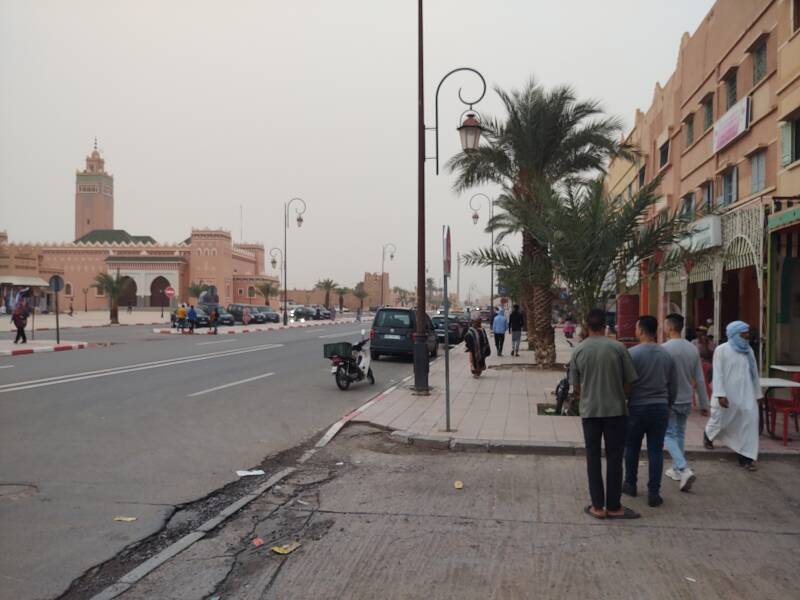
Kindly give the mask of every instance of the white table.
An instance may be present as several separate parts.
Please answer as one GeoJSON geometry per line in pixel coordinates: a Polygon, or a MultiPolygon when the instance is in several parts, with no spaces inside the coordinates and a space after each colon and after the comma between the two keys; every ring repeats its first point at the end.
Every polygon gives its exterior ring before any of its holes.
{"type": "Polygon", "coordinates": [[[789,373],[800,373],[800,365],[771,365],[771,369],[779,371],[789,373]]]}
{"type": "Polygon", "coordinates": [[[775,438],[774,431],[770,431],[770,422],[767,397],[772,389],[779,388],[800,388],[800,382],[790,380],[781,378],[766,377],[759,378],[761,388],[765,390],[763,397],[760,401],[759,414],[759,433],[761,433],[765,424],[769,435],[775,438]]]}

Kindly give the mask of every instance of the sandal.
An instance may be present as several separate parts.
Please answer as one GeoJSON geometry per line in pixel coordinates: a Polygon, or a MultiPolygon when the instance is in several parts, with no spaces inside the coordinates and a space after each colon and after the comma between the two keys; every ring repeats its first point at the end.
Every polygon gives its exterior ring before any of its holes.
{"type": "Polygon", "coordinates": [[[606,515],[605,514],[601,515],[599,515],[595,513],[590,510],[594,507],[591,505],[589,505],[585,507],[584,512],[588,515],[596,519],[601,520],[605,519],[606,515]]]}
{"type": "Polygon", "coordinates": [[[750,472],[754,472],[758,470],[757,466],[752,462],[751,462],[744,465],[743,466],[744,469],[750,472]]]}
{"type": "Polygon", "coordinates": [[[615,515],[607,512],[606,519],[637,519],[641,517],[641,515],[635,511],[629,508],[625,507],[624,508],[623,514],[619,515],[615,515]]]}

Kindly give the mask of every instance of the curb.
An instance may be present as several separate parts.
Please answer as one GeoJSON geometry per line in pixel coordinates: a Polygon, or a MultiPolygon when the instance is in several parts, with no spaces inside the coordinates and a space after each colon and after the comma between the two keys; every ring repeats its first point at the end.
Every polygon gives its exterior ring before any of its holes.
{"type": "MultiPolygon", "coordinates": [[[[60,326],[59,330],[72,329],[78,329],[108,327],[137,326],[144,326],[161,325],[165,323],[162,321],[157,321],[155,322],[125,323],[119,324],[112,324],[110,323],[94,325],[74,325],[60,326]]],[[[40,332],[43,331],[55,331],[56,327],[38,327],[30,331],[40,332]]],[[[9,332],[15,332],[16,328],[11,328],[9,332]]]]}
{"type": "Polygon", "coordinates": [[[72,350],[83,349],[88,347],[88,343],[76,343],[74,344],[62,344],[53,346],[36,348],[29,348],[4,351],[0,351],[0,356],[16,356],[47,352],[58,352],[72,350]]]}
{"type": "MultiPolygon", "coordinates": [[[[339,321],[340,322],[320,323],[306,323],[295,325],[271,327],[254,327],[237,331],[218,331],[218,335],[230,335],[265,332],[304,328],[343,325],[352,325],[357,322],[339,321]]],[[[174,328],[154,328],[152,333],[171,335],[214,335],[209,328],[197,329],[192,333],[179,331],[174,328]]]]}
{"type": "Polygon", "coordinates": [[[92,597],[91,600],[111,600],[127,591],[147,575],[181,552],[200,540],[234,514],[249,504],[287,476],[297,470],[289,466],[271,477],[263,484],[250,493],[229,505],[216,516],[208,520],[196,529],[172,544],[121,577],[118,581],[92,597]]]}

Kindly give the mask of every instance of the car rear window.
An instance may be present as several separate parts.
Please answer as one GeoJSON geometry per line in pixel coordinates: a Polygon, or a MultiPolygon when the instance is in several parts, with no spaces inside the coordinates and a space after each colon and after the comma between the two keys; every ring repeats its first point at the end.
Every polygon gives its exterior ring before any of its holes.
{"type": "Polygon", "coordinates": [[[396,310],[381,310],[376,316],[374,326],[379,327],[406,328],[412,328],[412,319],[410,311],[396,310]]]}

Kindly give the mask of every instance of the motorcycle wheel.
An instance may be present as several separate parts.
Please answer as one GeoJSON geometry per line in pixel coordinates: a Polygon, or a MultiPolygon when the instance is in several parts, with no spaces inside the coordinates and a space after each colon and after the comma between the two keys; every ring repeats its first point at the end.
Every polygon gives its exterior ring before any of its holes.
{"type": "Polygon", "coordinates": [[[375,384],[375,379],[371,367],[369,370],[368,368],[367,378],[370,384],[373,385],[375,384]]]}
{"type": "Polygon", "coordinates": [[[344,391],[348,389],[350,384],[350,380],[345,367],[339,366],[337,369],[335,376],[336,383],[340,390],[344,391]]]}

